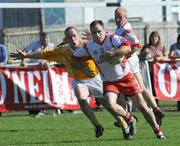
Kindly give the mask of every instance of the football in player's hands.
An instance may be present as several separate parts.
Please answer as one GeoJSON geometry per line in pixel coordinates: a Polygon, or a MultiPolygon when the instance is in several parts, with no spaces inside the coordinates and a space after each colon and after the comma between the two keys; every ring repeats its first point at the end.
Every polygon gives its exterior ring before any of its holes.
{"type": "Polygon", "coordinates": [[[122,54],[119,54],[112,56],[110,60],[109,59],[110,64],[115,65],[121,63],[124,57],[124,55],[122,54]]]}

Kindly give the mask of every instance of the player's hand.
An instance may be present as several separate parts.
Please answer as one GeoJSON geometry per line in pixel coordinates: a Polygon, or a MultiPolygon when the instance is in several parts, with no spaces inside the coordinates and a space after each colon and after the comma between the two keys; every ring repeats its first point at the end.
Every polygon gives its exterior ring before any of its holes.
{"type": "Polygon", "coordinates": [[[106,52],[106,55],[110,57],[112,57],[117,54],[115,52],[114,50],[110,50],[106,52]]]}
{"type": "Polygon", "coordinates": [[[113,48],[110,50],[106,51],[105,56],[105,61],[110,61],[113,56],[115,56],[115,53],[113,48]]]}
{"type": "Polygon", "coordinates": [[[83,30],[82,36],[83,34],[83,39],[90,40],[94,39],[93,38],[91,33],[88,29],[84,29],[86,30],[83,30]]]}
{"type": "Polygon", "coordinates": [[[111,57],[110,61],[108,62],[113,65],[120,64],[122,61],[124,57],[124,55],[113,55],[115,56],[111,57]]]}
{"type": "Polygon", "coordinates": [[[20,50],[16,50],[16,53],[10,53],[10,55],[8,55],[14,59],[14,60],[18,60],[26,58],[25,57],[25,55],[26,53],[20,50]]]}

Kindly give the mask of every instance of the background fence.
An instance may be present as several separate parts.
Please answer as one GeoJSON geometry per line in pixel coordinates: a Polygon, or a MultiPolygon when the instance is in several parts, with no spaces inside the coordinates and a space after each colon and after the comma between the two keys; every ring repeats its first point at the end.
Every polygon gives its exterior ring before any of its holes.
{"type": "MultiPolygon", "coordinates": [[[[45,31],[49,33],[50,39],[50,41],[56,45],[60,43],[63,39],[64,35],[65,26],[59,25],[54,25],[47,27],[47,26],[43,29],[45,30],[40,30],[40,27],[36,26],[30,27],[7,28],[2,29],[0,32],[2,37],[1,38],[1,42],[5,44],[7,47],[9,52],[13,52],[17,49],[22,49],[27,46],[27,45],[33,41],[38,40],[40,35],[39,35],[41,31],[45,31]]],[[[152,31],[156,30],[160,32],[162,42],[167,50],[169,50],[170,45],[175,42],[176,42],[177,32],[178,25],[175,23],[166,22],[152,23],[146,23],[141,22],[137,23],[132,23],[135,33],[139,39],[142,44],[143,45],[148,42],[148,39],[151,32],[152,31]]],[[[107,23],[109,24],[105,24],[106,28],[108,31],[113,33],[116,27],[113,23],[107,23]]],[[[81,34],[84,28],[89,28],[88,24],[87,26],[77,26],[77,27],[81,34]]],[[[9,60],[10,64],[13,61],[9,60]]]]}

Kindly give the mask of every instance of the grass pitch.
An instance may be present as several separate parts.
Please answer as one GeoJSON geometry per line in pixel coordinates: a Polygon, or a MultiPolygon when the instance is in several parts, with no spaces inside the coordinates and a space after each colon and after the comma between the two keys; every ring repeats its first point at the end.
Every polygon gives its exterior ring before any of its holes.
{"type": "Polygon", "coordinates": [[[153,132],[142,116],[139,112],[133,113],[138,117],[139,121],[137,125],[137,133],[132,140],[127,141],[123,139],[122,131],[119,129],[113,126],[114,120],[110,114],[105,110],[101,112],[96,112],[97,117],[104,127],[105,128],[104,135],[98,139],[94,137],[94,129],[90,123],[82,113],[77,114],[67,113],[63,114],[53,117],[52,113],[47,114],[44,116],[39,118],[35,118],[28,115],[27,112],[5,113],[0,118],[0,145],[5,146],[60,146],[180,146],[180,112],[172,111],[166,111],[165,114],[166,114],[162,128],[163,131],[167,137],[167,140],[157,140],[153,132]]]}

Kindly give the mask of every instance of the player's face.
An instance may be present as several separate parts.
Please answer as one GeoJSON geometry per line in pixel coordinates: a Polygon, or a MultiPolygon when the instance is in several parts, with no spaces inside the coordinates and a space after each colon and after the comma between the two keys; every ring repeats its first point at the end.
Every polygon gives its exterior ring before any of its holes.
{"type": "Polygon", "coordinates": [[[91,28],[91,33],[95,42],[100,43],[102,43],[104,40],[106,35],[106,31],[105,31],[104,27],[99,24],[97,24],[91,28]]]}
{"type": "Polygon", "coordinates": [[[79,47],[80,45],[80,37],[78,33],[75,29],[71,29],[67,32],[66,37],[67,41],[72,49],[75,49],[79,47]]]}
{"type": "Polygon", "coordinates": [[[127,19],[126,16],[122,15],[121,13],[115,12],[115,21],[117,26],[119,26],[123,24],[127,19]]]}

